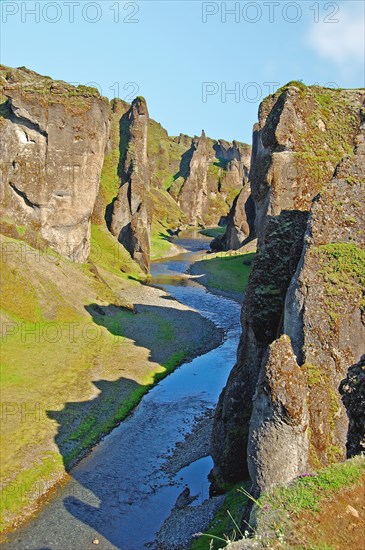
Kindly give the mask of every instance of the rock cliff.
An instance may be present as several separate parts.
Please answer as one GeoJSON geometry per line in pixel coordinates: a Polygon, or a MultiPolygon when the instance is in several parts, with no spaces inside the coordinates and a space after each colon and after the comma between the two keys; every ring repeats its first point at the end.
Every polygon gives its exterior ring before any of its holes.
{"type": "Polygon", "coordinates": [[[224,234],[217,237],[211,242],[211,249],[215,251],[220,251],[237,250],[249,239],[254,238],[255,234],[254,224],[255,220],[255,204],[252,198],[250,184],[246,181],[243,188],[234,200],[227,218],[226,230],[224,234]]]}
{"type": "Polygon", "coordinates": [[[207,138],[203,130],[200,138],[194,138],[190,150],[185,161],[185,173],[182,173],[183,181],[172,187],[171,191],[175,196],[179,205],[192,225],[212,225],[217,224],[221,217],[227,215],[232,202],[248,180],[250,161],[250,147],[244,144],[240,144],[234,141],[232,144],[221,140],[217,142],[207,138]]]}
{"type": "Polygon", "coordinates": [[[84,262],[88,257],[90,245],[90,220],[99,187],[99,180],[109,128],[109,102],[100,96],[95,89],[82,86],[77,87],[39,75],[24,68],[14,70],[0,65],[1,106],[0,117],[1,202],[2,216],[14,219],[18,225],[24,225],[36,229],[55,251],[77,262],[84,262]]]}
{"type": "MultiPolygon", "coordinates": [[[[149,204],[151,227],[151,257],[158,257],[168,244],[169,232],[187,224],[216,225],[222,217],[226,216],[233,201],[242,188],[242,183],[246,182],[248,177],[251,148],[247,145],[236,142],[215,141],[205,136],[199,139],[182,134],[172,138],[159,123],[149,118],[145,130],[147,134],[147,161],[146,168],[149,173],[150,185],[144,186],[144,202],[149,204]]],[[[130,105],[120,100],[113,100],[111,106],[111,133],[107,148],[101,180],[101,188],[93,218],[97,224],[102,222],[106,210],[106,219],[114,234],[118,234],[118,228],[112,221],[114,208],[119,207],[117,198],[121,181],[125,178],[125,160],[129,149],[135,150],[133,137],[129,131],[130,105]]],[[[141,218],[141,211],[135,215],[141,218]]]]}
{"type": "Polygon", "coordinates": [[[260,240],[263,236],[268,216],[278,215],[281,211],[295,209],[308,211],[312,200],[322,187],[325,182],[330,180],[337,165],[345,154],[351,152],[357,129],[357,112],[360,92],[350,92],[346,90],[335,90],[316,87],[307,87],[299,82],[292,82],[264,100],[259,107],[259,122],[254,125],[251,166],[249,178],[252,191],[251,198],[248,186],[233,207],[228,220],[226,235],[213,242],[213,248],[222,249],[239,248],[248,236],[257,235],[260,240]],[[255,206],[255,214],[252,215],[252,198],[255,206]]]}
{"type": "Polygon", "coordinates": [[[151,215],[149,206],[150,176],[147,153],[147,137],[149,116],[145,99],[138,96],[133,102],[131,107],[121,120],[121,133],[127,144],[124,157],[120,157],[121,175],[121,183],[119,191],[113,206],[110,228],[111,231],[125,247],[145,272],[149,272],[150,260],[150,235],[151,215]]]}
{"type": "Polygon", "coordinates": [[[182,134],[172,138],[159,123],[149,118],[145,101],[138,97],[131,105],[117,98],[111,102],[100,96],[96,89],[83,86],[76,87],[38,74],[25,68],[16,69],[0,66],[1,92],[0,104],[1,162],[1,215],[29,228],[60,254],[78,262],[87,262],[90,249],[91,223],[105,229],[105,221],[112,233],[147,273],[149,268],[151,238],[153,243],[152,258],[167,252],[169,232],[185,224],[214,225],[227,214],[248,175],[250,155],[250,147],[237,142],[216,141],[206,137],[194,138],[182,134]]]}
{"type": "MultiPolygon", "coordinates": [[[[256,494],[278,483],[286,482],[299,474],[345,458],[349,437],[348,414],[353,419],[353,404],[358,397],[344,395],[342,403],[339,389],[350,368],[365,352],[364,291],[364,248],[365,222],[363,208],[365,198],[364,91],[339,91],[289,86],[263,102],[260,108],[260,124],[256,126],[250,180],[256,211],[256,230],[259,236],[259,249],[253,265],[242,314],[243,332],[238,350],[237,361],[219,401],[215,419],[212,450],[216,483],[227,481],[233,482],[250,475],[256,494]]],[[[364,424],[360,428],[352,419],[350,430],[364,433],[364,424]]],[[[360,435],[351,437],[358,442],[360,435]]]]}
{"type": "Polygon", "coordinates": [[[347,411],[349,418],[349,424],[347,446],[347,453],[349,457],[365,452],[365,431],[364,427],[365,409],[365,355],[363,355],[359,362],[352,366],[349,370],[346,379],[343,380],[340,387],[340,391],[342,395],[342,399],[347,411]]]}

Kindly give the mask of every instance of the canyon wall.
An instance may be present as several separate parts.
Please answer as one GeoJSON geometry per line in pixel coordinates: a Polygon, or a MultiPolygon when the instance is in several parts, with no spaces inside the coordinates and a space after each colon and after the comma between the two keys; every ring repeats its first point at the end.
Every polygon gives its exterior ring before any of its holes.
{"type": "Polygon", "coordinates": [[[228,221],[226,234],[212,244],[214,249],[222,249],[239,248],[249,236],[258,236],[260,241],[263,236],[266,222],[269,216],[277,215],[284,209],[294,209],[308,211],[313,198],[320,190],[324,182],[329,181],[344,154],[350,153],[357,128],[355,112],[358,94],[343,90],[335,90],[316,87],[307,87],[299,82],[293,82],[277,91],[262,102],[259,109],[258,121],[253,130],[252,158],[249,180],[252,191],[252,197],[248,187],[241,192],[241,197],[233,206],[228,221]],[[256,211],[252,215],[252,201],[256,211]]]}
{"type": "Polygon", "coordinates": [[[222,481],[235,482],[250,475],[256,494],[278,483],[286,482],[299,474],[345,458],[348,449],[349,427],[345,396],[342,402],[340,391],[350,367],[358,361],[365,350],[363,279],[365,223],[363,205],[365,200],[364,127],[364,92],[288,85],[262,103],[259,112],[260,123],[254,127],[254,141],[250,180],[256,212],[255,229],[260,241],[248,286],[242,312],[242,335],[239,345],[236,364],[220,397],[215,417],[212,447],[215,484],[218,488],[222,481]]]}
{"type": "Polygon", "coordinates": [[[211,249],[215,251],[223,251],[236,250],[240,248],[249,240],[255,237],[255,204],[251,194],[251,189],[249,181],[245,181],[242,189],[234,200],[227,218],[226,229],[223,235],[217,236],[211,243],[211,249]]]}
{"type": "Polygon", "coordinates": [[[119,99],[109,101],[92,88],[81,86],[76,87],[38,74],[25,68],[14,69],[0,65],[1,205],[1,218],[26,227],[57,252],[76,262],[86,262],[90,253],[91,223],[109,230],[147,273],[149,269],[151,253],[150,240],[157,246],[157,255],[161,252],[159,243],[173,230],[188,224],[201,226],[214,225],[227,216],[233,202],[248,179],[251,147],[237,142],[215,141],[203,135],[199,138],[182,134],[172,138],[161,125],[149,117],[145,99],[137,98],[131,105],[119,99]]]}
{"type": "Polygon", "coordinates": [[[130,108],[120,121],[127,145],[124,156],[120,158],[121,172],[121,185],[113,205],[110,227],[111,232],[121,242],[144,271],[148,274],[150,265],[150,236],[151,214],[148,202],[148,195],[150,188],[150,175],[147,154],[147,137],[149,116],[145,99],[138,96],[133,102],[130,108]]]}
{"type": "Polygon", "coordinates": [[[15,219],[18,225],[33,226],[54,250],[74,261],[83,262],[87,259],[90,247],[90,220],[99,187],[99,181],[109,129],[109,102],[94,89],[81,86],[77,87],[41,76],[25,68],[13,69],[0,66],[1,101],[0,134],[1,177],[1,213],[3,217],[15,219]]]}
{"type": "Polygon", "coordinates": [[[251,148],[247,145],[236,142],[230,143],[221,140],[217,142],[207,138],[203,130],[200,138],[194,138],[190,150],[187,154],[189,159],[185,166],[185,173],[182,174],[183,180],[174,185],[171,190],[175,197],[180,207],[187,217],[190,224],[197,225],[216,225],[220,219],[228,214],[233,201],[248,180],[250,161],[251,148]]]}
{"type": "MultiPolygon", "coordinates": [[[[236,142],[230,143],[222,140],[216,141],[206,137],[204,132],[201,138],[193,137],[182,134],[172,138],[161,125],[149,117],[144,129],[143,139],[147,144],[147,162],[145,156],[143,173],[148,173],[148,183],[141,187],[145,196],[142,201],[149,204],[149,218],[151,227],[152,257],[162,238],[168,239],[171,231],[189,224],[197,226],[217,225],[228,214],[232,203],[248,179],[251,151],[250,146],[236,142]]],[[[120,235],[120,230],[112,211],[120,208],[121,201],[117,198],[122,189],[119,184],[125,180],[129,168],[124,166],[128,150],[138,151],[140,135],[135,138],[130,134],[130,106],[121,100],[117,99],[111,102],[111,130],[101,180],[101,187],[93,217],[96,223],[103,223],[104,211],[106,220],[114,235],[120,235]]],[[[141,211],[137,211],[136,217],[141,217],[141,211]]],[[[124,241],[125,247],[129,247],[128,243],[124,241]]]]}

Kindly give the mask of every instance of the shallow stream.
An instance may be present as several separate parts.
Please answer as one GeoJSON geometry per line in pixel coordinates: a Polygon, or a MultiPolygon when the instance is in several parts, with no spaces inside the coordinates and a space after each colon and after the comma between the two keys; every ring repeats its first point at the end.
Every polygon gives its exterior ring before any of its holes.
{"type": "Polygon", "coordinates": [[[4,547],[19,550],[41,550],[94,549],[96,538],[101,549],[140,550],[153,547],[157,533],[174,506],[177,498],[187,486],[196,498],[192,505],[199,505],[208,497],[209,487],[207,476],[212,466],[211,457],[204,457],[181,469],[177,475],[169,474],[163,467],[167,457],[187,433],[191,432],[196,420],[214,407],[235,360],[240,327],[239,319],[240,305],[227,298],[211,294],[194,279],[185,278],[183,274],[208,246],[209,240],[197,235],[175,240],[188,251],[175,257],[156,262],[152,266],[152,284],[161,287],[172,297],[196,310],[225,331],[224,341],[219,347],[181,366],[154,387],[142,400],[133,413],[107,436],[70,473],[72,480],[40,512],[37,517],[13,533],[4,547]]]}

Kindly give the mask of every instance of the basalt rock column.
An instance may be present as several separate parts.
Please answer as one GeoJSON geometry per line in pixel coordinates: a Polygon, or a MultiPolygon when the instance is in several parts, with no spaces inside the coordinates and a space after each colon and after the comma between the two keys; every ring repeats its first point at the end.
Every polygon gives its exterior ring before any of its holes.
{"type": "Polygon", "coordinates": [[[121,158],[121,185],[113,207],[110,230],[125,247],[145,272],[149,272],[150,264],[150,224],[151,226],[149,203],[150,177],[147,153],[147,139],[149,115],[146,103],[143,97],[138,97],[133,102],[130,109],[121,120],[121,127],[124,134],[123,138],[127,140],[127,145],[124,158],[121,158]]]}

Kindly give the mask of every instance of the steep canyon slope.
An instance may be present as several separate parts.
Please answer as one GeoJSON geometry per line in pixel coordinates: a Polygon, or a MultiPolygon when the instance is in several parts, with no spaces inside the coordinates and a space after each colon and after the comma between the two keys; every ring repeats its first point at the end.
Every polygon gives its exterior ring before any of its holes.
{"type": "Polygon", "coordinates": [[[365,351],[364,293],[365,177],[364,92],[289,85],[261,103],[258,123],[255,127],[250,181],[256,212],[255,229],[259,242],[242,312],[243,332],[238,350],[237,361],[219,401],[215,419],[212,448],[215,480],[218,485],[223,481],[235,482],[250,475],[256,494],[276,484],[286,482],[300,474],[343,459],[352,451],[348,441],[356,440],[358,449],[361,429],[352,419],[349,426],[348,415],[353,418],[353,408],[347,411],[347,402],[356,403],[351,382],[345,383],[348,372],[365,351]],[[342,402],[340,389],[344,384],[349,397],[342,402]]]}
{"type": "Polygon", "coordinates": [[[109,131],[109,104],[96,90],[82,86],[76,87],[44,77],[26,69],[16,70],[1,67],[0,75],[1,95],[0,139],[1,171],[1,215],[16,220],[17,224],[32,227],[60,254],[78,262],[84,262],[88,258],[90,249],[90,221],[99,187],[99,180],[104,158],[104,153],[109,131]]]}
{"type": "Polygon", "coordinates": [[[139,97],[130,105],[118,98],[110,102],[93,88],[72,85],[43,76],[24,68],[14,69],[0,65],[1,91],[1,182],[2,216],[37,232],[54,250],[74,261],[86,262],[90,251],[91,224],[102,227],[103,232],[108,227],[144,271],[148,273],[150,258],[169,252],[169,231],[187,224],[202,226],[215,225],[226,215],[248,176],[251,151],[250,146],[236,142],[215,141],[202,134],[201,138],[182,135],[171,138],[160,124],[150,118],[145,100],[139,97]]]}

